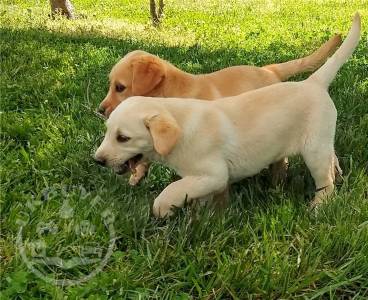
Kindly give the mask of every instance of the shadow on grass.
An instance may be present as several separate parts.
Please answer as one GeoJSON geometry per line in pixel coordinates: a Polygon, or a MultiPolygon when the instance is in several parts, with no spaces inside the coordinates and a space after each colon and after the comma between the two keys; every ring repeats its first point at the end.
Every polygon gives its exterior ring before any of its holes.
{"type": "MultiPolygon", "coordinates": [[[[185,71],[195,73],[206,73],[230,66],[248,63],[260,66],[276,62],[281,62],[300,57],[303,49],[292,47],[277,40],[261,52],[252,52],[237,48],[218,49],[211,51],[198,45],[169,47],[164,45],[148,43],[140,40],[126,38],[120,39],[95,35],[88,33],[84,35],[54,33],[40,29],[18,30],[2,28],[0,32],[0,36],[3,44],[2,55],[2,64],[6,74],[2,86],[2,109],[8,113],[26,112],[34,115],[45,114],[67,115],[71,114],[74,119],[87,119],[92,116],[81,115],[77,112],[85,110],[84,106],[89,106],[93,110],[104,96],[108,85],[107,75],[115,62],[129,51],[140,49],[159,55],[185,71]],[[288,48],[288,54],[285,54],[284,48],[288,48]]],[[[253,190],[256,194],[255,199],[263,199],[270,187],[268,175],[263,174],[244,181],[235,187],[235,194],[245,187],[253,190]],[[254,187],[265,187],[262,191],[254,187]]],[[[292,177],[301,177],[295,186],[307,186],[306,195],[309,199],[314,187],[304,165],[302,172],[292,170],[292,177]]],[[[342,73],[339,79],[339,85],[343,85],[350,74],[357,74],[358,81],[364,77],[363,66],[359,63],[353,63],[342,73]]],[[[359,106],[358,113],[353,116],[354,120],[346,116],[346,121],[352,128],[355,121],[359,123],[360,113],[364,113],[363,108],[359,106]]],[[[332,92],[336,95],[338,107],[340,99],[347,96],[344,92],[339,91],[333,87],[332,92]]],[[[361,93],[349,90],[359,101],[364,97],[361,93]]],[[[363,57],[363,47],[361,46],[356,53],[356,57],[363,57]]],[[[344,110],[348,112],[350,108],[343,104],[344,110]]],[[[297,79],[305,78],[307,75],[299,75],[297,79]]],[[[37,118],[32,117],[32,122],[37,122],[37,118]]],[[[362,139],[356,141],[361,146],[362,139]]],[[[316,48],[324,41],[319,41],[316,48]]],[[[28,121],[28,127],[33,127],[28,121]]],[[[341,141],[342,147],[346,141],[341,141]]],[[[354,100],[351,105],[356,105],[354,100]]],[[[161,185],[156,188],[161,189],[161,185]]]]}
{"type": "MultiPolygon", "coordinates": [[[[302,50],[276,41],[261,52],[246,51],[234,48],[218,49],[211,51],[198,45],[169,47],[164,45],[149,43],[135,39],[118,39],[99,36],[88,33],[84,35],[54,33],[40,29],[18,30],[2,28],[0,32],[3,43],[2,58],[8,81],[4,88],[3,94],[4,110],[20,110],[28,108],[37,108],[38,101],[34,98],[68,97],[72,95],[83,96],[83,90],[89,81],[91,94],[99,99],[92,98],[95,105],[99,102],[107,88],[107,75],[115,62],[125,54],[136,49],[142,49],[162,57],[185,71],[195,73],[207,73],[233,65],[248,64],[260,66],[276,62],[282,62],[300,57],[302,50]],[[287,55],[282,50],[286,48],[289,50],[287,55]]],[[[52,108],[54,102],[49,100],[48,105],[52,108]]],[[[320,41],[316,48],[324,41],[320,41]]]]}
{"type": "MultiPolygon", "coordinates": [[[[8,111],[30,108],[36,108],[39,103],[35,98],[70,97],[71,95],[83,97],[88,82],[89,83],[93,104],[97,105],[107,89],[107,76],[111,68],[117,60],[130,51],[137,49],[145,50],[168,60],[183,70],[193,73],[206,73],[221,69],[229,66],[247,64],[261,66],[272,63],[283,62],[306,55],[319,47],[329,36],[315,44],[310,51],[294,47],[277,40],[261,51],[247,51],[237,48],[228,48],[209,50],[198,45],[169,47],[161,44],[154,44],[140,40],[127,38],[121,39],[101,36],[88,33],[83,35],[73,34],[55,33],[40,29],[18,30],[3,28],[0,32],[1,40],[3,41],[2,60],[3,68],[7,74],[6,83],[3,87],[3,109],[8,111]],[[46,91],[53,91],[52,95],[46,91]],[[28,100],[20,102],[16,100],[28,100]]],[[[349,64],[349,73],[365,75],[363,66],[358,64],[349,64]]],[[[361,46],[356,52],[356,57],[364,57],[364,47],[361,46]]],[[[300,80],[308,75],[295,76],[295,80],[300,80]]],[[[49,107],[53,108],[53,100],[48,100],[49,107]]]]}

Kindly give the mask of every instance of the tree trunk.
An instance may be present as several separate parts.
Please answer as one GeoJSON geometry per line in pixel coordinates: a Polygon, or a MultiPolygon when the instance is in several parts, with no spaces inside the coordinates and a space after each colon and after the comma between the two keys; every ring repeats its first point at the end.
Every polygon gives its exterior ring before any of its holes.
{"type": "Polygon", "coordinates": [[[59,14],[68,18],[69,19],[73,19],[75,18],[73,10],[73,7],[70,1],[71,0],[50,0],[51,10],[51,14],[53,17],[58,14],[59,14]]]}
{"type": "Polygon", "coordinates": [[[150,10],[151,18],[153,26],[157,27],[158,26],[160,25],[163,14],[164,8],[164,2],[163,0],[159,0],[158,4],[159,6],[157,10],[156,8],[156,4],[155,0],[150,0],[150,10]]]}

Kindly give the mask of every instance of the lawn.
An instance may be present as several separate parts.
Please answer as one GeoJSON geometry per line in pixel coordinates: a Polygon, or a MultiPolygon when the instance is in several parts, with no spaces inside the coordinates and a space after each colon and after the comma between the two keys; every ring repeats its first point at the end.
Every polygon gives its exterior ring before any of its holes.
{"type": "MultiPolygon", "coordinates": [[[[119,299],[123,298],[192,299],[368,299],[368,71],[367,28],[368,6],[364,0],[302,1],[214,1],[167,1],[165,18],[160,29],[152,28],[149,22],[148,1],[73,0],[76,11],[81,17],[74,21],[48,18],[48,1],[4,0],[0,5],[0,24],[1,65],[0,82],[1,106],[1,215],[0,256],[1,264],[0,299],[119,299]],[[283,186],[273,187],[267,170],[232,186],[231,203],[224,212],[216,212],[208,208],[193,210],[183,207],[172,220],[156,221],[149,212],[155,196],[176,177],[173,172],[159,165],[154,165],[145,180],[138,187],[129,187],[127,179],[95,165],[91,157],[104,131],[104,122],[93,113],[107,92],[109,71],[117,60],[132,49],[143,49],[170,61],[182,69],[194,73],[204,73],[239,64],[263,65],[297,58],[312,52],[333,34],[341,31],[344,37],[350,27],[353,14],[357,10],[361,11],[363,23],[362,39],[352,58],[343,67],[329,89],[338,111],[336,149],[344,174],[332,200],[317,215],[309,213],[308,206],[314,191],[313,182],[304,164],[298,158],[292,159],[288,180],[283,186]]],[[[292,79],[301,80],[305,75],[292,79]]]]}

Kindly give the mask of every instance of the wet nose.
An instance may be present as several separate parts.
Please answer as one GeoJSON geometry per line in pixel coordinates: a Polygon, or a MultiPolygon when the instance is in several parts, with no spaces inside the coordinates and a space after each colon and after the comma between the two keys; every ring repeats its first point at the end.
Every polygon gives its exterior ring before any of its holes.
{"type": "Polygon", "coordinates": [[[98,164],[102,166],[106,166],[106,160],[104,159],[98,158],[94,158],[94,161],[98,164]]]}

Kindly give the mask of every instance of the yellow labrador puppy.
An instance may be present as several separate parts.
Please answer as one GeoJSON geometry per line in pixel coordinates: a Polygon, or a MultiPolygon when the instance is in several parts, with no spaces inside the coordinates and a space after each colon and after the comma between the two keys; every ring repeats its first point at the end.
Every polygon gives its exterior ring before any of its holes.
{"type": "MultiPolygon", "coordinates": [[[[277,83],[297,74],[315,70],[332,54],[341,43],[341,35],[335,35],[309,56],[287,62],[260,67],[252,66],[233,66],[208,74],[195,75],[184,72],[168,62],[152,54],[139,50],[130,52],[121,59],[112,69],[109,76],[110,82],[110,87],[105,99],[100,103],[99,111],[107,117],[121,102],[132,96],[171,97],[211,100],[238,95],[245,92],[277,83]]],[[[280,182],[286,177],[287,165],[287,160],[283,159],[271,166],[273,184],[280,182]]],[[[136,185],[145,174],[149,164],[147,161],[142,161],[133,171],[129,181],[130,185],[136,185]]]]}
{"type": "Polygon", "coordinates": [[[261,67],[243,65],[229,67],[212,73],[195,75],[184,72],[168,62],[152,54],[139,50],[132,51],[124,56],[112,69],[109,75],[110,84],[109,91],[99,107],[99,112],[107,117],[123,101],[132,96],[193,98],[207,100],[211,100],[238,95],[242,93],[286,80],[290,77],[308,71],[313,71],[323,64],[328,57],[333,54],[336,49],[341,43],[341,35],[335,35],[309,56],[282,63],[268,65],[261,67]]]}
{"type": "Polygon", "coordinates": [[[350,31],[343,44],[326,63],[306,80],[299,82],[290,82],[280,83],[229,98],[209,102],[192,99],[177,99],[157,98],[133,97],[121,103],[113,112],[107,122],[107,130],[104,140],[95,153],[95,159],[99,164],[112,167],[118,173],[123,173],[137,164],[144,158],[161,162],[173,168],[182,178],[166,187],[154,201],[153,212],[156,217],[171,216],[173,206],[182,207],[186,199],[195,199],[221,193],[228,184],[256,174],[270,164],[286,156],[298,154],[302,155],[314,179],[317,191],[312,206],[320,204],[332,193],[334,186],[335,168],[339,167],[334,151],[334,140],[337,112],[327,90],[339,69],[350,56],[359,42],[360,34],[360,17],[357,12],[350,31]]]}

